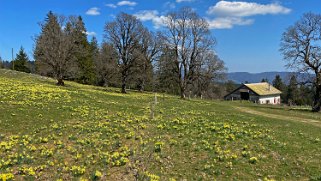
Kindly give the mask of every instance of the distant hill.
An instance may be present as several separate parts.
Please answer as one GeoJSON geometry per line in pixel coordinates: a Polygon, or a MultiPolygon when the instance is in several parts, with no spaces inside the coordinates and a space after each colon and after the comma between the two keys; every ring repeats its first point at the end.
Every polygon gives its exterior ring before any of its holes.
{"type": "MultiPolygon", "coordinates": [[[[287,83],[292,75],[294,74],[298,74],[299,73],[292,72],[267,72],[257,73],[239,72],[232,72],[227,74],[229,80],[231,80],[237,83],[243,83],[247,82],[250,83],[261,82],[262,79],[268,79],[268,80],[271,84],[276,75],[280,75],[283,81],[287,83]]],[[[298,79],[299,81],[306,80],[306,78],[310,76],[311,78],[311,75],[307,74],[299,74],[298,77],[298,79]]]]}

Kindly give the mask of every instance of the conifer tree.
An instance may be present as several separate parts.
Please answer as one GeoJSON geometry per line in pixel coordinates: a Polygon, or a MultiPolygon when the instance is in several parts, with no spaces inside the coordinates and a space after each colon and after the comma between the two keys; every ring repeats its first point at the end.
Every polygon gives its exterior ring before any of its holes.
{"type": "Polygon", "coordinates": [[[3,61],[0,55],[0,68],[4,68],[3,61]]]}
{"type": "Polygon", "coordinates": [[[98,78],[99,80],[98,76],[99,78],[98,70],[99,68],[97,64],[99,57],[99,46],[97,40],[95,36],[94,35],[91,39],[91,41],[89,43],[89,47],[90,59],[92,60],[93,66],[93,71],[95,75],[95,79],[93,83],[97,85],[99,81],[98,78]]]}
{"type": "Polygon", "coordinates": [[[279,76],[281,75],[276,75],[274,80],[272,82],[273,86],[278,89],[282,91],[284,88],[284,84],[281,77],[279,76]]]}
{"type": "Polygon", "coordinates": [[[95,63],[95,59],[97,59],[99,55],[99,46],[97,40],[95,36],[94,35],[91,39],[90,44],[89,42],[90,48],[90,53],[92,57],[92,58],[94,61],[95,63]]]}
{"type": "Polygon", "coordinates": [[[264,78],[260,81],[263,82],[268,82],[268,79],[266,78],[264,78]]]}
{"type": "Polygon", "coordinates": [[[76,17],[72,17],[71,23],[73,26],[72,32],[71,33],[73,37],[75,45],[75,52],[76,60],[78,65],[79,71],[77,76],[77,80],[81,83],[88,84],[94,84],[95,80],[95,76],[94,63],[93,57],[91,54],[91,47],[87,39],[87,37],[85,25],[80,15],[79,17],[75,18],[76,17]]]}
{"type": "Polygon", "coordinates": [[[287,91],[286,99],[289,105],[297,103],[296,102],[296,100],[298,96],[298,83],[295,75],[292,75],[290,79],[289,86],[288,84],[287,91]]]}
{"type": "Polygon", "coordinates": [[[276,75],[274,80],[272,82],[273,86],[282,92],[281,97],[281,101],[286,101],[286,94],[287,90],[285,88],[285,84],[284,84],[280,75],[276,75]]]}
{"type": "Polygon", "coordinates": [[[75,63],[74,50],[75,47],[73,38],[70,35],[71,30],[70,24],[65,24],[66,20],[63,16],[58,16],[54,14],[50,11],[47,15],[46,19],[40,24],[41,28],[41,32],[39,36],[36,37],[35,44],[36,42],[35,48],[34,55],[37,66],[37,69],[41,74],[51,76],[57,79],[57,85],[64,85],[64,79],[73,75],[77,67],[75,63]],[[64,29],[61,28],[65,25],[64,29]]]}
{"type": "Polygon", "coordinates": [[[16,54],[16,57],[14,61],[14,69],[18,71],[29,73],[30,73],[30,68],[28,66],[29,59],[28,56],[25,52],[23,47],[21,47],[18,54],[16,54]]]}

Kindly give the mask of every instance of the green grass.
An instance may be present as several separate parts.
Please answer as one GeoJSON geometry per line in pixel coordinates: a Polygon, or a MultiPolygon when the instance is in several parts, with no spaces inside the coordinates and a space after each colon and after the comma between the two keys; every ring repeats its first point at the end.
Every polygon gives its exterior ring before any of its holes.
{"type": "Polygon", "coordinates": [[[54,80],[34,75],[5,70],[0,70],[0,178],[6,176],[13,176],[15,180],[77,180],[81,179],[96,180],[197,180],[251,180],[264,179],[287,180],[298,180],[321,179],[321,128],[315,125],[297,121],[270,118],[266,116],[244,112],[236,107],[241,107],[266,113],[279,115],[281,119],[285,116],[293,116],[320,121],[320,113],[313,113],[278,107],[268,107],[245,103],[216,101],[194,100],[182,100],[177,97],[158,93],[157,104],[153,106],[154,94],[131,91],[127,94],[121,94],[118,89],[82,85],[67,81],[65,87],[57,87],[54,80]]]}
{"type": "Polygon", "coordinates": [[[290,116],[288,115],[294,116],[299,118],[308,119],[315,119],[319,121],[321,121],[321,115],[320,113],[316,113],[311,111],[312,108],[310,107],[291,106],[278,107],[268,106],[253,106],[253,108],[258,109],[261,111],[269,113],[275,113],[286,116],[290,116]]]}

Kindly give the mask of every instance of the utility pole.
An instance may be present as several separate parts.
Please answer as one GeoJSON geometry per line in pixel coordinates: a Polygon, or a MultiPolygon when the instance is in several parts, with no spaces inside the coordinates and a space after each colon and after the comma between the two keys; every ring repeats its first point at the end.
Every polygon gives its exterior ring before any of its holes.
{"type": "Polygon", "coordinates": [[[13,51],[13,47],[12,49],[12,68],[14,71],[14,64],[13,51]]]}

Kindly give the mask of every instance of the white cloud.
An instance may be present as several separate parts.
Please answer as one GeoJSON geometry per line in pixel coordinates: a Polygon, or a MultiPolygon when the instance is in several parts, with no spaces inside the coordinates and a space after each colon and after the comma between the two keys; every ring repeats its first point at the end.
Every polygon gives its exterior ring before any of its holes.
{"type": "Polygon", "coordinates": [[[108,4],[105,4],[105,6],[112,8],[116,8],[118,7],[114,4],[110,4],[112,3],[108,4]]]}
{"type": "Polygon", "coordinates": [[[195,0],[176,0],[177,3],[186,2],[193,2],[195,0]]]}
{"type": "Polygon", "coordinates": [[[143,10],[133,15],[135,16],[142,21],[145,21],[152,20],[156,17],[158,17],[158,13],[159,14],[157,10],[143,10]]]}
{"type": "Polygon", "coordinates": [[[237,17],[226,17],[222,18],[217,18],[210,20],[212,19],[207,19],[207,21],[209,24],[209,28],[212,29],[229,29],[233,28],[234,25],[250,25],[254,23],[254,20],[252,19],[245,19],[237,17]]]}
{"type": "Polygon", "coordinates": [[[175,9],[176,6],[175,3],[173,3],[169,1],[165,2],[167,3],[163,3],[165,4],[162,6],[166,7],[164,8],[175,9]]]}
{"type": "Polygon", "coordinates": [[[96,32],[91,31],[93,32],[87,32],[89,31],[85,32],[87,34],[85,35],[92,36],[96,36],[96,32]]]}
{"type": "Polygon", "coordinates": [[[133,15],[135,16],[142,21],[152,21],[154,25],[154,28],[157,29],[163,26],[164,26],[164,21],[166,20],[166,16],[160,15],[159,16],[159,12],[156,10],[143,10],[133,15]]]}
{"type": "Polygon", "coordinates": [[[270,14],[274,15],[279,14],[287,14],[291,12],[291,9],[282,6],[278,3],[265,4],[261,4],[250,2],[235,1],[231,2],[222,0],[218,2],[213,6],[209,7],[206,14],[217,16],[213,19],[208,19],[209,24],[211,29],[226,29],[233,28],[234,25],[250,25],[254,23],[254,19],[249,19],[245,17],[248,17],[258,15],[265,15],[270,14]]]}
{"type": "Polygon", "coordinates": [[[85,13],[88,15],[97,16],[95,15],[100,15],[99,8],[95,7],[91,8],[85,13]]]}
{"type": "Polygon", "coordinates": [[[132,1],[121,1],[116,4],[119,6],[135,6],[138,4],[136,2],[132,1]]]}
{"type": "Polygon", "coordinates": [[[110,8],[117,8],[119,6],[132,6],[131,8],[132,10],[134,5],[135,7],[137,4],[137,2],[124,0],[125,1],[120,1],[116,4],[114,4],[110,3],[104,5],[110,8]]]}
{"type": "Polygon", "coordinates": [[[266,5],[262,4],[247,2],[235,1],[231,2],[222,0],[224,1],[220,1],[213,6],[209,7],[207,14],[219,16],[240,17],[244,17],[256,15],[277,14],[287,14],[291,12],[291,9],[284,7],[277,3],[267,4],[266,5]]]}

